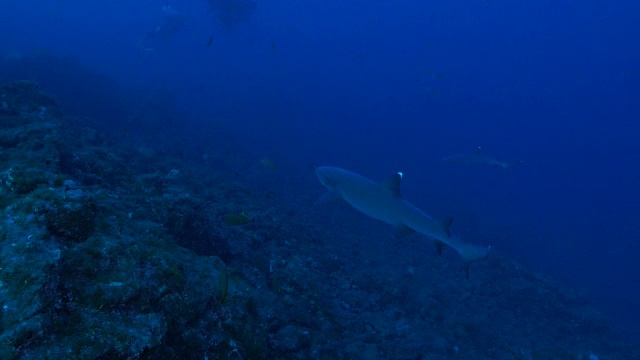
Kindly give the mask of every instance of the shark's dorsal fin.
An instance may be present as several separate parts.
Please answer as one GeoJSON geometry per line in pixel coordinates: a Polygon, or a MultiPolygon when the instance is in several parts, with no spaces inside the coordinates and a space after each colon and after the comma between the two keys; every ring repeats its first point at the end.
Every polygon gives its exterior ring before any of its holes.
{"type": "Polygon", "coordinates": [[[441,225],[447,236],[448,237],[452,236],[451,235],[451,231],[450,228],[452,223],[453,223],[454,218],[451,216],[447,216],[440,220],[441,225]]]}
{"type": "Polygon", "coordinates": [[[400,187],[403,174],[402,172],[398,172],[387,179],[386,183],[385,181],[385,186],[389,189],[394,196],[401,197],[400,187]]]}
{"type": "Polygon", "coordinates": [[[479,145],[476,149],[476,155],[481,155],[481,148],[479,145]]]}

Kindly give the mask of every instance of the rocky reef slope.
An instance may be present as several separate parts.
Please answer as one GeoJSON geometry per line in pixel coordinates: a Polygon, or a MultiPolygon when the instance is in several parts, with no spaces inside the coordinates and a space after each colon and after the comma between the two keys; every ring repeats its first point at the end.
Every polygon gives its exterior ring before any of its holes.
{"type": "Polygon", "coordinates": [[[348,228],[335,216],[321,217],[285,208],[272,194],[241,186],[231,174],[185,162],[173,154],[121,144],[95,130],[71,123],[58,111],[54,100],[42,94],[33,82],[13,82],[0,86],[0,359],[438,359],[640,359],[639,352],[621,343],[605,318],[590,305],[585,294],[561,288],[505,259],[493,258],[475,265],[470,281],[465,280],[458,258],[447,255],[440,257],[421,240],[410,241],[405,250],[369,249],[357,241],[362,229],[348,228]],[[239,227],[224,221],[226,215],[243,212],[258,220],[239,227]]]}

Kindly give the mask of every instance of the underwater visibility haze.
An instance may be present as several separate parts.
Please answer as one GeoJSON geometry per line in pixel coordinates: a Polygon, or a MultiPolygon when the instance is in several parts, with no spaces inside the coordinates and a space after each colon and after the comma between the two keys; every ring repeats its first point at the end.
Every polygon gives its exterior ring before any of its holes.
{"type": "Polygon", "coordinates": [[[75,358],[346,359],[640,359],[640,11],[639,1],[372,0],[312,1],[220,0],[60,1],[1,1],[0,84],[0,299],[3,305],[0,358],[55,358],[68,350],[75,358]]]}

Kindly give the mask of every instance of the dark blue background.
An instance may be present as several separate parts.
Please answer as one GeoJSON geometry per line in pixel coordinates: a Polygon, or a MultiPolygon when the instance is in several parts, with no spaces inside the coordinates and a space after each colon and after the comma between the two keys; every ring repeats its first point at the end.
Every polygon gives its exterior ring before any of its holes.
{"type": "MultiPolygon", "coordinates": [[[[625,331],[640,339],[640,206],[640,124],[640,2],[630,0],[610,1],[461,0],[457,1],[380,0],[256,1],[256,7],[238,15],[223,11],[219,0],[70,1],[3,0],[0,51],[10,58],[36,52],[67,55],[131,88],[170,92],[185,115],[180,120],[206,137],[207,124],[215,122],[231,129],[240,144],[259,159],[267,156],[306,182],[289,195],[306,199],[321,192],[311,170],[318,165],[342,166],[379,181],[398,169],[405,173],[404,196],[435,216],[455,215],[455,232],[470,242],[492,244],[497,254],[509,257],[572,286],[589,288],[600,307],[609,313],[625,331]],[[485,153],[507,160],[522,160],[525,164],[509,170],[454,166],[440,162],[442,156],[473,151],[480,145],[485,153]],[[166,21],[165,2],[189,20],[164,38],[147,35],[166,21]]],[[[52,81],[64,82],[62,75],[52,81]]]]}

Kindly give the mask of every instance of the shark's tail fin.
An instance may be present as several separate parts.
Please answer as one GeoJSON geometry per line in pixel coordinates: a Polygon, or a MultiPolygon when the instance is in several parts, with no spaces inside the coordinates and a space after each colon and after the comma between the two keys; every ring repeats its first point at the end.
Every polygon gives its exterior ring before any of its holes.
{"type": "Polygon", "coordinates": [[[466,261],[473,261],[482,259],[488,256],[491,246],[482,246],[468,243],[464,242],[456,236],[452,236],[448,239],[447,244],[457,251],[462,258],[466,261]]]}
{"type": "Polygon", "coordinates": [[[485,247],[471,244],[467,244],[461,249],[457,249],[462,258],[465,260],[464,267],[466,280],[470,280],[470,263],[475,260],[479,260],[487,257],[490,251],[491,246],[485,247]]]}
{"type": "Polygon", "coordinates": [[[461,248],[456,248],[461,257],[466,261],[473,261],[482,259],[488,256],[489,252],[490,252],[491,246],[482,246],[471,244],[466,244],[461,248]]]}

